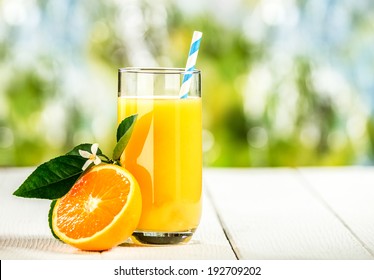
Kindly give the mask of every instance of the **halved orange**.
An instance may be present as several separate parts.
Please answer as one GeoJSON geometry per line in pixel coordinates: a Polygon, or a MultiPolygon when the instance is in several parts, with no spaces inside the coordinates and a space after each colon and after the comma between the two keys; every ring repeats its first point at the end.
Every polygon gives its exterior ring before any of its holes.
{"type": "Polygon", "coordinates": [[[93,167],[80,177],[67,194],[58,200],[53,208],[51,225],[54,232],[62,241],[83,250],[96,251],[100,251],[109,249],[125,241],[133,232],[137,226],[141,215],[142,202],[140,190],[139,186],[135,178],[125,169],[119,166],[111,164],[103,164],[93,167]]]}

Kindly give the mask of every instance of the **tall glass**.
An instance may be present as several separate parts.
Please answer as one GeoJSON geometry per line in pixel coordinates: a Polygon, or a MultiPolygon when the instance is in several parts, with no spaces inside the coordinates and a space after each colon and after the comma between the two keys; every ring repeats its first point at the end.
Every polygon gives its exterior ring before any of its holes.
{"type": "Polygon", "coordinates": [[[126,117],[136,113],[138,117],[130,140],[121,158],[121,164],[132,173],[140,185],[143,205],[141,218],[138,226],[132,237],[135,242],[145,244],[173,244],[185,242],[190,240],[198,225],[200,220],[202,204],[202,115],[201,88],[201,74],[199,70],[194,70],[186,73],[184,69],[174,68],[120,68],[119,72],[118,113],[118,123],[126,117]],[[185,74],[192,74],[191,85],[187,98],[180,99],[179,94],[183,79],[185,74]]]}

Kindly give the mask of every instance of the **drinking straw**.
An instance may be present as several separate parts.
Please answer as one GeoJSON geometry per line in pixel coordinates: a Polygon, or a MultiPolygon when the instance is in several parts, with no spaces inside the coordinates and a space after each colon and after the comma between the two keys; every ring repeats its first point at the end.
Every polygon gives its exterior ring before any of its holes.
{"type": "Polygon", "coordinates": [[[187,98],[191,83],[192,72],[195,67],[196,62],[199,49],[202,36],[202,32],[196,31],[194,31],[192,39],[188,57],[185,70],[186,72],[183,79],[182,85],[180,91],[180,98],[187,98]]]}

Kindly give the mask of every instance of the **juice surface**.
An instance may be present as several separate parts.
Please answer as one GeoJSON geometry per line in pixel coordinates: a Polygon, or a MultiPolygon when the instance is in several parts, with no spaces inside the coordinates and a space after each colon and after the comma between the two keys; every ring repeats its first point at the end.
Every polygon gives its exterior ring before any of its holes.
{"type": "Polygon", "coordinates": [[[202,176],[202,118],[201,97],[190,97],[182,100],[177,97],[156,97],[152,98],[142,97],[118,97],[118,122],[122,121],[125,117],[137,113],[138,117],[130,140],[121,158],[121,164],[135,176],[141,188],[143,202],[142,215],[137,230],[164,232],[173,232],[197,229],[201,214],[202,176]]]}

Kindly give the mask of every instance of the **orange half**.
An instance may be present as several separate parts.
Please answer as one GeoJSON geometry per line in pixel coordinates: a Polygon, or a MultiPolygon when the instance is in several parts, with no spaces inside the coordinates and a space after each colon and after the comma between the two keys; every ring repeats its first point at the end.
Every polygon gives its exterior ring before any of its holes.
{"type": "Polygon", "coordinates": [[[90,170],[81,176],[66,195],[56,201],[52,215],[52,228],[55,234],[64,242],[83,250],[96,251],[100,251],[109,249],[125,241],[133,232],[136,228],[140,219],[142,204],[140,189],[138,184],[134,177],[125,169],[119,166],[111,164],[102,164],[91,168],[90,170]]]}

